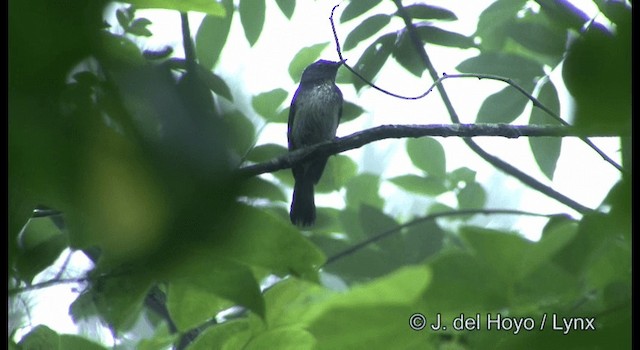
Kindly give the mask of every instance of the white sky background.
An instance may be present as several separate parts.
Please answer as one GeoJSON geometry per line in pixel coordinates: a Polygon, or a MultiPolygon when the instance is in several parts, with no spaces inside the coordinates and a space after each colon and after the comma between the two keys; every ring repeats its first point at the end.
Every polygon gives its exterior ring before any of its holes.
{"type": "MultiPolygon", "coordinates": [[[[267,16],[261,36],[254,47],[250,47],[245,37],[238,15],[234,16],[230,36],[214,71],[225,79],[232,91],[237,106],[250,106],[250,97],[279,87],[291,92],[283,107],[289,104],[296,86],[288,75],[288,65],[298,51],[304,47],[323,42],[331,42],[321,57],[332,60],[338,59],[328,18],[335,1],[318,1],[298,0],[293,18],[289,22],[273,1],[267,1],[267,16]]],[[[508,162],[585,206],[596,208],[619,177],[618,172],[578,139],[565,137],[553,182],[547,180],[535,163],[526,138],[513,139],[495,138],[475,138],[484,149],[508,162]]],[[[488,196],[487,208],[519,209],[542,213],[576,213],[558,202],[527,188],[518,181],[496,170],[472,152],[457,138],[436,138],[445,148],[448,172],[464,165],[477,172],[477,180],[483,184],[488,196]]],[[[366,114],[338,128],[338,136],[344,136],[363,129],[384,124],[416,124],[451,123],[437,92],[417,101],[398,100],[370,88],[363,88],[357,95],[352,86],[342,85],[341,89],[346,99],[366,109],[366,114]]],[[[72,290],[75,285],[61,285],[29,293],[26,297],[31,306],[31,325],[45,324],[61,333],[78,333],[78,328],[68,316],[68,307],[78,294],[72,290]]],[[[345,152],[359,164],[359,171],[381,174],[383,178],[418,172],[411,164],[405,151],[405,140],[394,139],[369,144],[359,149],[345,152]]],[[[501,89],[506,85],[494,81],[471,79],[448,79],[443,83],[462,122],[473,122],[482,102],[489,95],[501,89]]],[[[149,18],[153,23],[149,28],[155,35],[143,44],[144,49],[159,49],[169,45],[174,47],[176,56],[182,56],[180,17],[177,12],[158,10],[139,10],[136,16],[149,18]]],[[[376,79],[376,84],[395,93],[412,96],[422,94],[433,83],[425,71],[421,80],[406,72],[390,58],[376,79]]],[[[438,23],[441,28],[467,35],[474,34],[479,14],[493,1],[487,0],[436,0],[428,2],[454,11],[459,21],[438,23]]],[[[383,183],[380,194],[387,200],[386,212],[406,220],[412,215],[423,215],[428,203],[425,199],[412,196],[388,183],[383,183]]],[[[519,231],[532,240],[538,239],[545,219],[502,217],[478,217],[471,223],[519,231]]],[[[460,50],[427,45],[427,50],[438,72],[455,73],[454,67],[466,58],[478,55],[478,50],[460,50]]],[[[270,124],[263,129],[257,144],[276,143],[286,146],[286,124],[270,124]]],[[[592,139],[605,153],[620,163],[618,139],[592,139]]],[[[360,23],[360,18],[341,25],[338,20],[347,1],[336,11],[336,27],[342,43],[353,27],[360,23]]],[[[340,194],[318,196],[317,204],[340,208],[344,205],[340,194]]],[[[368,40],[342,55],[353,65],[372,40],[368,40]]],[[[561,94],[562,116],[567,121],[571,107],[563,86],[556,85],[561,94]]],[[[81,254],[75,254],[69,269],[76,272],[90,265],[81,254]]],[[[592,17],[598,9],[589,0],[571,1],[592,17]]],[[[395,12],[395,7],[391,1],[385,1],[366,15],[395,12]]],[[[203,15],[192,12],[190,19],[193,37],[203,15]]],[[[36,283],[48,280],[57,273],[55,269],[37,276],[36,283]]],[[[513,124],[526,124],[530,108],[513,124]]],[[[455,197],[437,198],[448,205],[455,206],[455,197]]],[[[262,119],[249,110],[242,110],[260,124],[262,119]]],[[[105,345],[112,345],[107,331],[101,332],[105,345]]],[[[402,27],[401,19],[390,23],[395,30],[402,27]]],[[[552,75],[558,83],[561,71],[557,69],[552,75]]],[[[114,16],[108,23],[117,25],[114,16]]],[[[26,327],[18,336],[30,331],[26,327]]],[[[390,30],[384,28],[378,35],[390,30]]]]}

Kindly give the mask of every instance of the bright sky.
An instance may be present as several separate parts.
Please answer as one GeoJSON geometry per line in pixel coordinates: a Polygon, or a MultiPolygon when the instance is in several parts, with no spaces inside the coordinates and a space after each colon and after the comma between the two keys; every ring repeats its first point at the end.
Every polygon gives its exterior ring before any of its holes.
{"type": "MultiPolygon", "coordinates": [[[[286,19],[274,2],[268,2],[265,26],[256,46],[248,47],[238,16],[234,18],[231,33],[215,71],[227,81],[237,102],[250,107],[250,96],[282,87],[292,94],[284,103],[288,105],[296,87],[289,77],[287,69],[290,61],[301,48],[323,42],[331,43],[321,58],[337,60],[329,19],[335,1],[298,1],[292,21],[286,19]]],[[[600,203],[613,183],[619,178],[619,173],[579,140],[565,137],[553,183],[545,179],[534,162],[526,139],[478,138],[478,142],[487,150],[584,205],[594,208],[600,203]]],[[[517,208],[534,212],[576,214],[561,204],[525,187],[516,180],[499,172],[475,155],[457,138],[437,138],[445,148],[448,172],[464,165],[477,171],[477,178],[488,192],[488,208],[517,208]]],[[[418,101],[397,100],[366,87],[357,95],[351,86],[341,86],[345,99],[356,103],[366,110],[367,114],[338,128],[338,136],[344,136],[366,128],[386,124],[413,124],[450,123],[449,118],[436,92],[418,101]]],[[[61,285],[30,293],[27,297],[31,306],[31,325],[45,324],[61,333],[77,333],[78,328],[67,315],[69,305],[77,295],[73,285],[61,285]]],[[[360,166],[360,170],[381,174],[386,178],[408,173],[417,173],[406,156],[404,140],[388,140],[368,145],[360,149],[347,152],[360,166]]],[[[496,82],[471,79],[448,79],[444,85],[463,122],[472,122],[482,102],[489,95],[505,86],[496,82]]],[[[139,10],[136,15],[149,18],[153,23],[149,28],[155,35],[143,45],[157,49],[169,45],[176,48],[176,55],[182,55],[179,13],[156,10],[139,10]]],[[[427,74],[418,80],[389,59],[374,83],[382,87],[404,95],[417,95],[425,91],[432,83],[427,74]]],[[[445,29],[471,36],[475,30],[479,14],[492,0],[441,0],[429,2],[453,10],[460,19],[440,26],[445,29]]],[[[427,201],[411,197],[391,184],[383,184],[380,194],[389,201],[386,211],[404,217],[425,212],[427,201]]],[[[518,230],[531,239],[537,239],[544,220],[527,218],[478,218],[474,223],[518,230]]],[[[463,51],[428,45],[427,50],[436,68],[441,72],[454,73],[454,67],[465,58],[477,55],[475,50],[463,51]]],[[[273,142],[286,145],[286,124],[266,125],[259,139],[258,144],[273,142]]],[[[614,160],[620,162],[617,139],[593,139],[595,143],[614,160]]],[[[340,194],[318,196],[319,205],[339,207],[343,205],[340,194]]],[[[90,268],[90,262],[80,254],[74,254],[70,265],[74,271],[90,268]]],[[[342,24],[336,23],[341,41],[360,22],[355,20],[342,24]]],[[[355,49],[344,53],[349,63],[354,64],[367,44],[361,44],[355,49]]],[[[385,1],[370,13],[393,13],[396,9],[391,1],[385,1]]],[[[589,1],[572,1],[590,15],[594,15],[598,9],[589,1]]],[[[197,31],[197,26],[203,16],[192,12],[190,19],[193,36],[197,31]]],[[[55,270],[42,272],[34,282],[46,281],[56,274],[55,270]]],[[[561,115],[566,118],[572,107],[563,100],[561,115]]],[[[107,331],[101,332],[106,345],[112,345],[107,331]]],[[[516,123],[526,124],[528,108],[516,123]]],[[[444,196],[441,201],[454,205],[451,198],[444,196]]],[[[558,78],[561,71],[557,69],[551,76],[558,78]]],[[[346,3],[337,10],[338,18],[346,3]]],[[[252,115],[250,110],[244,110],[248,115],[252,115]]],[[[114,17],[109,23],[117,23],[114,17]]],[[[398,21],[395,28],[403,25],[398,21]]],[[[561,94],[566,92],[559,86],[561,94]]]]}

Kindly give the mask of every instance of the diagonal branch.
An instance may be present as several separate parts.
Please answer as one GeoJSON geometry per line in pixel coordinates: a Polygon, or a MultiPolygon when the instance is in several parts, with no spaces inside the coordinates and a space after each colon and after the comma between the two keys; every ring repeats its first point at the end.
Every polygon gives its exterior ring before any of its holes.
{"type": "MultiPolygon", "coordinates": [[[[533,177],[527,174],[499,158],[488,153],[470,138],[463,138],[463,141],[478,155],[493,166],[514,177],[523,183],[532,188],[583,214],[592,210],[584,206],[550,187],[545,185],[533,177]]],[[[401,0],[394,0],[395,3],[408,31],[409,36],[423,63],[427,69],[433,81],[437,81],[439,77],[437,72],[420,40],[410,17],[403,6],[401,0]]],[[[460,120],[443,86],[440,83],[437,88],[453,123],[460,123],[460,120]]]]}
{"type": "MultiPolygon", "coordinates": [[[[370,143],[381,140],[395,138],[417,138],[426,136],[455,137],[495,136],[508,138],[529,137],[555,137],[582,136],[579,130],[570,127],[558,126],[533,126],[498,124],[449,124],[443,125],[436,124],[432,125],[384,125],[357,132],[350,135],[295,151],[262,163],[246,166],[239,169],[241,176],[249,177],[284,169],[289,168],[293,164],[322,155],[327,156],[358,148],[370,143]]],[[[612,132],[589,136],[620,136],[620,134],[612,132]]]]}

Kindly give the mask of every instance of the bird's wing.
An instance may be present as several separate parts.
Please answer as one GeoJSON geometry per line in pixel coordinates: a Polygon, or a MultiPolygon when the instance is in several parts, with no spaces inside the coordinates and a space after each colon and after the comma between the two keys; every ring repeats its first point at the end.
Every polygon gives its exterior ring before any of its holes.
{"type": "Polygon", "coordinates": [[[292,131],[293,123],[295,115],[297,98],[299,94],[300,88],[298,88],[295,93],[292,100],[290,107],[290,109],[288,119],[288,128],[287,132],[288,144],[289,151],[295,149],[295,145],[293,145],[292,140],[292,134],[291,136],[292,131]]]}

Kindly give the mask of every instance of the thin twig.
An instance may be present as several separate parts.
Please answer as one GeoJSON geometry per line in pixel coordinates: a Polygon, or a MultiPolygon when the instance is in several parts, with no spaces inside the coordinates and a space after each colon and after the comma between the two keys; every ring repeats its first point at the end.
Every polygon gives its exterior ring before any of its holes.
{"type": "Polygon", "coordinates": [[[473,209],[469,210],[461,210],[437,213],[425,216],[411,221],[375,235],[332,256],[328,258],[324,265],[324,266],[328,265],[363,248],[369,245],[385,238],[397,232],[399,232],[404,228],[416,225],[428,221],[432,221],[436,219],[444,217],[474,215],[480,214],[487,215],[499,214],[504,215],[521,215],[541,217],[548,217],[548,218],[561,216],[571,218],[567,215],[563,214],[541,214],[524,211],[507,209],[473,209]]]}
{"type": "Polygon", "coordinates": [[[43,282],[37,284],[29,285],[28,286],[9,289],[8,294],[10,296],[17,294],[36,290],[46,288],[60,284],[77,283],[89,282],[89,277],[84,277],[73,278],[63,279],[54,279],[43,282]]]}
{"type": "MultiPolygon", "coordinates": [[[[463,141],[477,154],[495,167],[512,176],[528,186],[583,214],[593,210],[580,204],[550,187],[543,184],[538,180],[506,162],[490,154],[482,149],[479,145],[469,138],[463,138],[463,141]]],[[[418,36],[409,16],[402,5],[401,0],[394,0],[400,15],[405,23],[410,38],[414,46],[433,80],[436,81],[439,79],[437,72],[430,60],[428,55],[418,36]]],[[[439,93],[451,118],[452,122],[457,123],[461,122],[443,86],[440,83],[437,87],[439,93]]]]}

